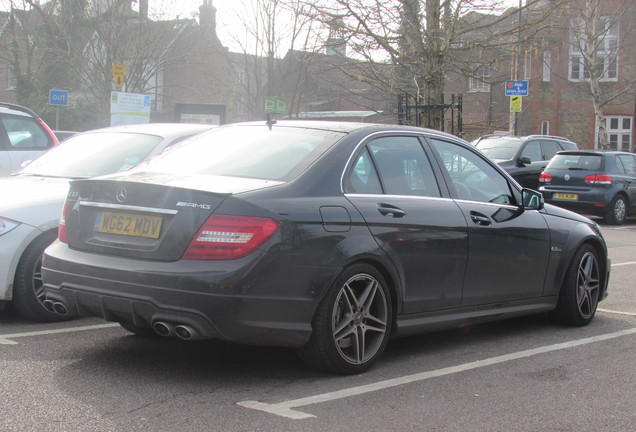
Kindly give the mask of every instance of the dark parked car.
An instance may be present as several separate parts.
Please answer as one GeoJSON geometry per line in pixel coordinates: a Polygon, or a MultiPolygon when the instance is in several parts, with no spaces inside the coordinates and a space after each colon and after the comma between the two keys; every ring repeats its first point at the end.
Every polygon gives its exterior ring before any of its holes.
{"type": "Polygon", "coordinates": [[[57,144],[58,140],[52,131],[40,117],[28,108],[22,106],[0,102],[0,176],[6,176],[21,169],[24,163],[36,158],[57,144]]]}
{"type": "Polygon", "coordinates": [[[598,302],[605,297],[610,267],[605,243],[596,223],[575,213],[544,204],[540,192],[520,188],[498,166],[465,141],[441,132],[411,127],[325,122],[266,122],[221,126],[176,146],[127,173],[73,182],[60,221],[59,240],[46,250],[43,265],[46,306],[60,314],[95,316],[119,323],[134,334],[172,336],[187,340],[215,338],[247,344],[296,347],[302,360],[315,368],[341,373],[357,373],[368,369],[383,351],[390,337],[525,314],[548,312],[565,324],[583,326],[593,320],[598,302]]]}
{"type": "Polygon", "coordinates": [[[636,158],[634,154],[625,152],[575,151],[573,152],[560,152],[554,157],[540,177],[541,185],[540,190],[544,196],[546,201],[562,207],[583,213],[601,216],[610,224],[619,225],[623,223],[628,215],[636,210],[636,158]]]}
{"type": "Polygon", "coordinates": [[[538,190],[539,186],[539,176],[550,160],[558,151],[567,150],[575,150],[579,147],[573,142],[565,138],[546,135],[515,136],[487,135],[475,143],[478,148],[495,161],[505,170],[523,187],[538,190]]]}

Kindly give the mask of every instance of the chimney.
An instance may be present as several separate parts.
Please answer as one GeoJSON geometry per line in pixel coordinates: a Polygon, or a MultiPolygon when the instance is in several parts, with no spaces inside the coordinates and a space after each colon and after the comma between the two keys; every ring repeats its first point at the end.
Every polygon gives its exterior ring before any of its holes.
{"type": "Polygon", "coordinates": [[[212,0],[203,0],[203,4],[199,8],[199,24],[202,26],[209,26],[216,30],[216,8],[214,8],[212,4],[212,0]]]}
{"type": "Polygon", "coordinates": [[[148,0],[139,0],[139,14],[141,18],[148,18],[148,0]]]}

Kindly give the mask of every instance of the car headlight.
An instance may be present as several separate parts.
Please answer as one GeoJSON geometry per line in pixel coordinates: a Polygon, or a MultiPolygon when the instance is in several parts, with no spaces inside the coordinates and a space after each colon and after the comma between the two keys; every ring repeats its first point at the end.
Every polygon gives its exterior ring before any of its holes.
{"type": "Polygon", "coordinates": [[[9,232],[15,228],[20,225],[20,224],[11,220],[3,218],[0,218],[0,236],[5,234],[9,232]]]}

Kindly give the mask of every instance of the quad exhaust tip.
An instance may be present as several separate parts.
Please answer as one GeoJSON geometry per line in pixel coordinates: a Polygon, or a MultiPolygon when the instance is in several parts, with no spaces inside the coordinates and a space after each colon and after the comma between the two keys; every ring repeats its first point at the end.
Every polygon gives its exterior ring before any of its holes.
{"type": "Polygon", "coordinates": [[[42,303],[45,308],[46,309],[51,312],[56,313],[63,316],[67,316],[69,313],[69,311],[67,307],[64,303],[60,302],[55,302],[49,299],[45,299],[42,303]]]}
{"type": "Polygon", "coordinates": [[[192,340],[200,338],[200,334],[193,328],[187,325],[176,325],[175,332],[178,337],[184,340],[192,340]]]}
{"type": "Polygon", "coordinates": [[[165,337],[171,337],[175,335],[175,328],[172,324],[160,321],[158,321],[153,324],[153,328],[158,335],[165,337]]]}

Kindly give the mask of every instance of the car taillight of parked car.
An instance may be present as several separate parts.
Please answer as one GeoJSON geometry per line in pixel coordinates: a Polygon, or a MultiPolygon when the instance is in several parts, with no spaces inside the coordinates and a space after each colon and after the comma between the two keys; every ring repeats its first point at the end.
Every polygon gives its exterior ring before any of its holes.
{"type": "Polygon", "coordinates": [[[68,238],[66,222],[66,218],[67,202],[65,201],[63,205],[62,211],[60,217],[58,228],[58,236],[59,240],[65,243],[68,243],[68,238]]]}
{"type": "Polygon", "coordinates": [[[596,174],[594,175],[589,175],[585,177],[584,182],[590,184],[604,184],[611,185],[613,182],[612,177],[608,175],[604,174],[596,174]]]}
{"type": "Polygon", "coordinates": [[[43,128],[52,140],[53,146],[58,145],[59,141],[54,133],[49,127],[42,119],[38,118],[36,118],[36,120],[43,128]]]}
{"type": "Polygon", "coordinates": [[[218,214],[210,216],[201,228],[183,255],[183,259],[194,260],[223,260],[236,259],[247,255],[262,245],[278,231],[280,225],[278,221],[270,218],[223,215],[218,214]]]}
{"type": "Polygon", "coordinates": [[[542,172],[539,177],[539,182],[544,183],[551,182],[552,180],[552,175],[548,173],[544,172],[542,172]]]}

